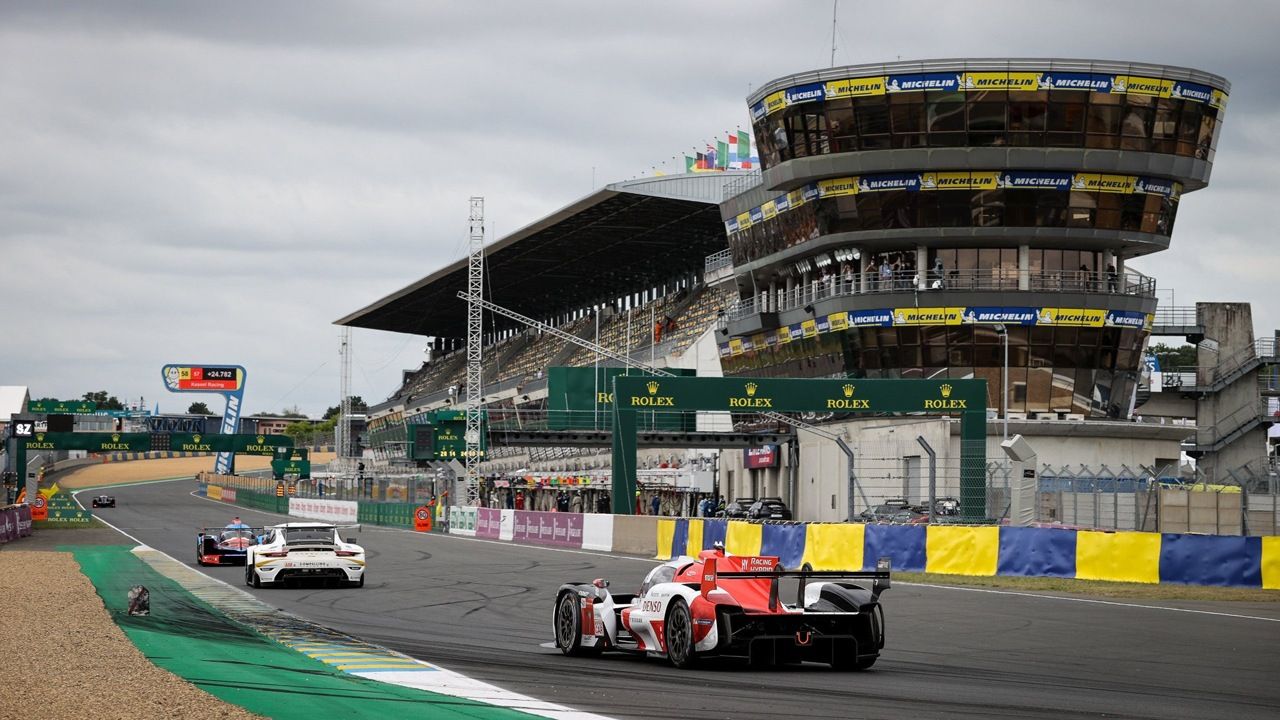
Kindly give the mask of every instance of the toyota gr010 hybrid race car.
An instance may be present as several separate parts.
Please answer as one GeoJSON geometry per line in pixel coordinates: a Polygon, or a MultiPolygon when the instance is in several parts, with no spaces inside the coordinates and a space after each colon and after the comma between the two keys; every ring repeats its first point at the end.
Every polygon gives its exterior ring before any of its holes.
{"type": "Polygon", "coordinates": [[[298,580],[332,580],[362,588],[365,581],[365,552],[362,547],[341,537],[338,530],[359,527],[312,522],[295,522],[267,527],[265,536],[248,548],[245,575],[246,584],[255,587],[298,580]]]}
{"type": "Polygon", "coordinates": [[[116,508],[116,501],[113,496],[105,495],[100,495],[92,497],[91,504],[92,508],[108,507],[112,508],[116,508]]]}
{"type": "Polygon", "coordinates": [[[202,565],[245,564],[249,546],[256,544],[258,536],[264,532],[263,528],[236,527],[238,528],[204,528],[196,535],[196,550],[197,564],[202,565]]]}
{"type": "Polygon", "coordinates": [[[552,618],[556,645],[567,655],[597,654],[605,650],[639,653],[668,658],[677,668],[691,667],[700,656],[741,656],[757,663],[810,661],[828,663],[838,669],[866,669],[873,665],[884,645],[884,618],[878,597],[890,585],[889,558],[880,558],[874,572],[783,570],[775,557],[726,555],[721,548],[701,552],[697,558],[680,557],[652,569],[636,595],[609,593],[607,580],[563,585],[558,592],[552,618]],[[798,589],[794,605],[782,601],[780,583],[785,579],[797,581],[798,589]]]}

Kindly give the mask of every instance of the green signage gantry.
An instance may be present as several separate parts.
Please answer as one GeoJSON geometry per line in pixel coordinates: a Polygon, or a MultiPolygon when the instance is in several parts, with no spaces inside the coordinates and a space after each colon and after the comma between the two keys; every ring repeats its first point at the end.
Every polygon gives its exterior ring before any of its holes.
{"type": "Polygon", "coordinates": [[[634,515],[637,486],[637,411],[721,411],[745,413],[772,412],[902,413],[959,414],[961,421],[960,494],[962,518],[981,519],[985,514],[986,417],[987,388],[985,380],[724,378],[618,376],[613,378],[614,420],[612,439],[612,491],[613,513],[634,515]]]}
{"type": "Polygon", "coordinates": [[[15,440],[16,447],[15,460],[21,483],[26,484],[27,451],[84,450],[95,453],[164,451],[187,452],[224,452],[259,455],[275,455],[278,448],[293,450],[294,440],[286,435],[257,434],[110,433],[94,432],[35,432],[30,435],[16,435],[15,440]]]}
{"type": "MultiPolygon", "coordinates": [[[[407,425],[408,455],[409,459],[433,461],[440,460],[462,459],[467,457],[465,434],[465,410],[436,410],[428,423],[415,423],[407,425]]],[[[488,446],[488,425],[487,416],[482,416],[479,453],[482,460],[487,454],[488,446]]]]}

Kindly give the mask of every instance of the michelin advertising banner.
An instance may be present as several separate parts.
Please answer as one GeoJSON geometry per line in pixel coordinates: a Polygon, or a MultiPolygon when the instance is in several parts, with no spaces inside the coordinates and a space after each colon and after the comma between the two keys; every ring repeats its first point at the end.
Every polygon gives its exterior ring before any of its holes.
{"type": "Polygon", "coordinates": [[[899,191],[917,192],[1025,189],[1154,195],[1164,196],[1174,202],[1180,201],[1182,185],[1166,179],[1145,176],[1024,170],[903,173],[884,173],[860,176],[824,179],[777,197],[725,221],[726,235],[731,237],[755,225],[802,206],[815,199],[828,199],[876,192],[899,191]]]}
{"type": "Polygon", "coordinates": [[[886,308],[835,313],[743,339],[735,338],[719,345],[719,355],[725,358],[748,352],[848,328],[986,325],[1052,326],[1063,327],[1126,328],[1151,331],[1154,315],[1133,311],[1048,307],[971,307],[918,307],[886,308]]]}
{"type": "Polygon", "coordinates": [[[963,73],[945,72],[880,75],[803,84],[771,93],[751,106],[753,122],[791,106],[837,99],[888,95],[905,92],[958,92],[1067,90],[1181,99],[1202,103],[1221,110],[1226,107],[1228,96],[1226,92],[1201,83],[1136,75],[1041,71],[988,71],[963,73]]]}

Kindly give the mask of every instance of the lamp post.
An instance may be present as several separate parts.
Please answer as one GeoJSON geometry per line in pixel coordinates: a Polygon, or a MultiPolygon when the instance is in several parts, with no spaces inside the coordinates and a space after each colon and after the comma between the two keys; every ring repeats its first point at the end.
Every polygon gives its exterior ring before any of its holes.
{"type": "Polygon", "coordinates": [[[1003,346],[1001,413],[1003,426],[1002,435],[1003,440],[1008,440],[1008,374],[1009,370],[1008,347],[1009,334],[1006,325],[1002,323],[994,325],[996,332],[1000,335],[1003,346]]]}

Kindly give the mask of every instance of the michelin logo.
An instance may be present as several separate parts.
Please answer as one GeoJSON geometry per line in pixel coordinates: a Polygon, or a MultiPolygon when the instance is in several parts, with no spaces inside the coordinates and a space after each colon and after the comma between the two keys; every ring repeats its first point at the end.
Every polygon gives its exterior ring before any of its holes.
{"type": "Polygon", "coordinates": [[[1035,319],[1035,313],[1030,310],[977,310],[969,307],[963,316],[963,321],[967,324],[1000,323],[1019,324],[1031,324],[1035,319]]]}
{"type": "Polygon", "coordinates": [[[1002,173],[997,180],[997,187],[1014,189],[1019,188],[1052,189],[1058,189],[1065,190],[1071,186],[1071,177],[1064,175],[1058,176],[1002,173]]]}
{"type": "Polygon", "coordinates": [[[1110,78],[1076,74],[1060,75],[1056,77],[1050,74],[1044,74],[1037,85],[1042,90],[1060,89],[1065,90],[1087,90],[1105,92],[1111,89],[1112,83],[1110,78]]]}

